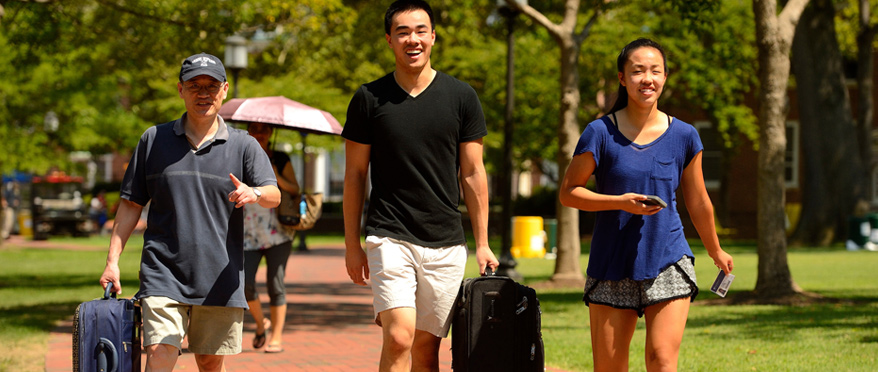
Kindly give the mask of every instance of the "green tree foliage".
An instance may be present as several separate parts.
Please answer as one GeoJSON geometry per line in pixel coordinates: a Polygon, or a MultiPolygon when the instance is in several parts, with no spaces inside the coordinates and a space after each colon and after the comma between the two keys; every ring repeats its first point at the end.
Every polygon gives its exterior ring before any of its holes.
{"type": "Polygon", "coordinates": [[[52,165],[69,170],[67,154],[72,151],[85,150],[100,153],[133,146],[142,131],[149,125],[176,117],[182,110],[174,85],[179,62],[194,50],[215,51],[222,45],[224,29],[235,25],[219,5],[194,3],[86,1],[47,2],[7,2],[0,26],[4,44],[4,68],[9,70],[2,85],[2,119],[11,147],[21,151],[5,152],[0,171],[6,172],[15,169],[40,173],[52,165]],[[57,115],[57,129],[43,124],[48,112],[57,115]]]}
{"type": "MultiPolygon", "coordinates": [[[[180,60],[201,50],[223,57],[225,37],[237,34],[250,40],[249,68],[240,72],[240,97],[282,95],[332,113],[343,124],[349,98],[358,86],[392,71],[394,61],[384,38],[383,21],[387,0],[235,0],[203,3],[178,0],[79,0],[40,2],[4,0],[4,13],[0,19],[0,98],[0,134],[9,139],[4,152],[0,153],[0,172],[15,169],[40,172],[53,165],[66,164],[69,151],[129,152],[144,128],[176,118],[185,110],[175,88],[180,60]],[[50,110],[58,116],[59,128],[54,132],[45,128],[44,118],[50,110]]],[[[726,146],[733,149],[738,132],[754,137],[753,114],[741,104],[754,84],[755,50],[752,46],[752,13],[746,0],[684,1],[639,0],[603,3],[605,12],[582,47],[579,64],[581,98],[580,128],[601,114],[617,89],[615,59],[622,45],[639,36],[654,37],[668,47],[672,81],[664,101],[704,110],[726,134],[726,146]]],[[[438,38],[433,57],[433,66],[471,84],[479,92],[490,130],[486,142],[488,169],[499,170],[506,92],[506,20],[500,17],[489,23],[497,2],[480,0],[433,0],[438,38]]],[[[557,127],[559,116],[559,48],[547,31],[526,16],[518,16],[515,29],[515,134],[513,155],[516,164],[552,162],[558,150],[557,127]]],[[[565,0],[530,1],[530,4],[555,23],[563,19],[565,0]]],[[[335,146],[339,140],[330,136],[310,136],[308,145],[335,146]]],[[[298,143],[297,135],[283,132],[284,141],[298,143]]],[[[582,11],[578,23],[585,24],[591,15],[582,11]]]]}
{"type": "Polygon", "coordinates": [[[46,3],[15,1],[4,2],[4,14],[0,21],[1,67],[4,78],[0,83],[2,134],[9,142],[0,158],[0,172],[16,169],[40,173],[54,165],[70,168],[67,159],[68,152],[85,150],[94,153],[120,151],[124,153],[134,146],[141,132],[149,126],[177,118],[184,109],[175,88],[180,61],[192,54],[203,51],[222,57],[225,37],[237,33],[249,36],[262,35],[265,47],[256,51],[250,68],[242,74],[258,81],[267,76],[308,76],[313,81],[329,81],[328,87],[346,82],[357,73],[344,75],[343,54],[346,39],[353,35],[350,18],[356,15],[336,0],[314,0],[290,2],[270,0],[208,2],[171,1],[78,0],[46,3]],[[58,118],[58,130],[44,126],[44,119],[51,110],[58,118]]]}
{"type": "MultiPolygon", "coordinates": [[[[839,44],[843,55],[847,60],[856,60],[858,48],[857,43],[857,35],[860,31],[861,27],[859,21],[860,12],[858,8],[858,0],[840,0],[836,2],[837,9],[835,26],[839,44]]],[[[874,2],[870,2],[871,12],[870,17],[872,25],[878,25],[878,3],[874,2]]],[[[873,48],[878,47],[878,40],[873,42],[873,48]]]]}
{"type": "Polygon", "coordinates": [[[672,57],[671,76],[677,75],[675,84],[681,89],[674,89],[669,101],[680,107],[694,107],[700,109],[717,127],[722,135],[724,149],[731,150],[738,147],[742,136],[755,142],[758,136],[758,129],[753,111],[746,104],[747,98],[753,98],[751,93],[757,84],[755,36],[752,31],[754,27],[752,9],[749,2],[736,0],[711,3],[714,5],[702,9],[697,13],[685,13],[689,18],[680,18],[666,15],[674,13],[657,10],[664,15],[656,32],[664,36],[669,53],[672,57]]]}

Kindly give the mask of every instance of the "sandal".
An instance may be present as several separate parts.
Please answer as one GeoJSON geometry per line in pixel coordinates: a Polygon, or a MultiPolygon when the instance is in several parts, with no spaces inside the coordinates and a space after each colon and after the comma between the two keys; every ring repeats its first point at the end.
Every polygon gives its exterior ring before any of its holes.
{"type": "Polygon", "coordinates": [[[284,351],[282,345],[278,344],[268,344],[270,345],[266,346],[264,352],[267,353],[280,353],[284,351]]]}
{"type": "Polygon", "coordinates": [[[252,345],[254,349],[258,349],[264,346],[266,341],[266,336],[271,322],[266,319],[263,323],[264,325],[264,329],[262,333],[256,333],[253,340],[252,345]]]}
{"type": "Polygon", "coordinates": [[[266,341],[266,331],[261,332],[263,333],[256,333],[254,338],[253,339],[252,345],[254,349],[258,349],[264,346],[266,341]]]}

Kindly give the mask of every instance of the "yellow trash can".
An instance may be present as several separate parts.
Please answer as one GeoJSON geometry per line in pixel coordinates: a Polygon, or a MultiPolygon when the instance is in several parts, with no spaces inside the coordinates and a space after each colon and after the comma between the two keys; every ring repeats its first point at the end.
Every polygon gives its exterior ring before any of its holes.
{"type": "Polygon", "coordinates": [[[30,238],[33,236],[32,219],[31,213],[29,209],[21,209],[18,214],[19,234],[26,238],[30,238]]]}
{"type": "Polygon", "coordinates": [[[543,221],[542,217],[536,216],[517,216],[513,218],[512,244],[510,252],[514,258],[518,258],[522,257],[529,258],[540,258],[544,257],[546,252],[545,245],[545,234],[543,230],[543,221]]]}

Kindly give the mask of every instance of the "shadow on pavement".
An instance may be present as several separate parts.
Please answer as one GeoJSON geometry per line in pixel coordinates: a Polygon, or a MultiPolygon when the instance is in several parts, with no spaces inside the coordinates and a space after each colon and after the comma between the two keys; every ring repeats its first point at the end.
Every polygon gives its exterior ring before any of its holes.
{"type": "Polygon", "coordinates": [[[322,328],[342,328],[351,326],[370,325],[374,323],[372,304],[335,303],[318,303],[314,304],[298,303],[288,303],[286,325],[293,326],[318,326],[322,328]]]}
{"type": "Polygon", "coordinates": [[[371,298],[371,291],[370,287],[359,286],[352,283],[285,283],[287,295],[314,295],[337,296],[365,296],[371,298]]]}
{"type": "Polygon", "coordinates": [[[294,251],[290,254],[293,256],[303,256],[326,257],[344,257],[345,253],[345,249],[333,248],[327,248],[313,247],[305,251],[294,251]]]}

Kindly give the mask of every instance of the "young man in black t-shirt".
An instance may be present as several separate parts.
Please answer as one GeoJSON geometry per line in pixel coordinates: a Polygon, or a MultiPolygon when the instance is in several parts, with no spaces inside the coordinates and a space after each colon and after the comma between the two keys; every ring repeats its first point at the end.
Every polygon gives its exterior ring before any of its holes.
{"type": "Polygon", "coordinates": [[[343,135],[346,140],[346,163],[344,209],[347,271],[353,283],[364,285],[371,279],[377,323],[383,327],[383,343],[380,371],[409,370],[408,361],[411,354],[411,370],[438,370],[438,354],[441,338],[446,337],[449,327],[448,317],[462,279],[467,255],[467,248],[458,207],[462,188],[476,241],[476,256],[482,274],[486,266],[497,267],[498,262],[488,245],[487,233],[488,205],[487,179],[482,157],[482,139],[487,133],[485,121],[477,95],[469,85],[432,69],[429,56],[436,37],[431,7],[422,0],[400,0],[391,5],[385,15],[385,37],[395,56],[395,71],[358,89],[350,103],[343,135]],[[360,231],[367,177],[370,165],[372,188],[365,226],[366,250],[361,247],[360,231]]]}

